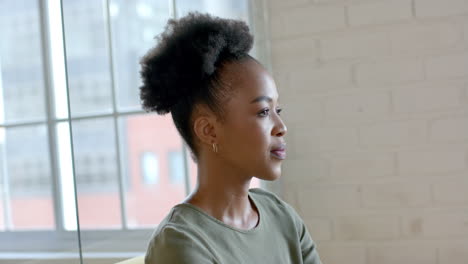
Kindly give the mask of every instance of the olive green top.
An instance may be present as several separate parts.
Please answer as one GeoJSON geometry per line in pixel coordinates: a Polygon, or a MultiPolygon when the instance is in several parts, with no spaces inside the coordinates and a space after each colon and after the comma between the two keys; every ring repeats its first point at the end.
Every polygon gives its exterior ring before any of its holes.
{"type": "Polygon", "coordinates": [[[228,225],[206,213],[201,209],[189,203],[183,203],[175,205],[157,228],[149,244],[145,259],[145,264],[184,264],[188,263],[201,264],[213,263],[222,264],[238,263],[247,264],[251,263],[288,264],[321,264],[316,246],[302,220],[293,207],[271,192],[258,188],[251,188],[248,195],[258,209],[260,218],[256,227],[248,230],[239,229],[228,225]]]}

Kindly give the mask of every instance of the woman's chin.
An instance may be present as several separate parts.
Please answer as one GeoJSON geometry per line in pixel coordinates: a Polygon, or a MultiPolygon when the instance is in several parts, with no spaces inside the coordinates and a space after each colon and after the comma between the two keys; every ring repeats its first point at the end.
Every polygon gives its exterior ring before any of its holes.
{"type": "Polygon", "coordinates": [[[270,172],[263,175],[267,176],[261,179],[263,180],[270,181],[274,181],[280,178],[281,176],[281,167],[278,168],[273,171],[270,171],[270,172]]]}

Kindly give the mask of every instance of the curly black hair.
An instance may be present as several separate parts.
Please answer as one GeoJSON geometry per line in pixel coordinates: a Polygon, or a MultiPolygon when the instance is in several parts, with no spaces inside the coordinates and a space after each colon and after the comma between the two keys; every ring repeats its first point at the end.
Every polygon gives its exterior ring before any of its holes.
{"type": "Polygon", "coordinates": [[[247,53],[251,50],[253,43],[253,38],[246,23],[240,20],[225,19],[197,12],[193,12],[177,20],[173,18],[169,20],[163,33],[156,39],[160,42],[146,53],[140,61],[141,67],[140,73],[143,83],[140,89],[140,97],[143,109],[148,112],[154,111],[161,115],[171,112],[174,123],[180,134],[191,150],[194,160],[198,156],[194,144],[191,126],[191,117],[195,105],[200,103],[206,105],[222,120],[223,110],[221,103],[229,91],[227,86],[223,85],[220,74],[220,69],[228,62],[238,62],[247,58],[254,59],[247,53]]]}

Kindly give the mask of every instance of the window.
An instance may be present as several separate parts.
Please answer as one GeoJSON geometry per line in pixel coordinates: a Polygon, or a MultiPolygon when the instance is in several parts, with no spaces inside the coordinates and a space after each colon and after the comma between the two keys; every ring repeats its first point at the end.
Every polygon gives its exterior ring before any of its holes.
{"type": "MultiPolygon", "coordinates": [[[[4,252],[47,252],[52,251],[71,252],[73,259],[79,254],[91,254],[95,251],[144,252],[148,237],[173,205],[183,199],[194,187],[196,169],[172,122],[171,117],[144,113],[141,109],[138,96],[139,78],[139,59],[155,42],[154,37],[161,32],[169,18],[182,16],[193,10],[250,21],[249,0],[189,0],[167,1],[137,0],[133,1],[115,0],[92,1],[84,0],[0,0],[0,33],[2,37],[0,44],[0,241],[10,241],[0,246],[0,263],[4,252]],[[23,243],[32,239],[45,243],[23,243]],[[80,245],[78,249],[78,229],[80,245]]],[[[258,180],[251,185],[260,186],[258,180]]]]}
{"type": "Polygon", "coordinates": [[[184,166],[183,153],[180,151],[171,151],[168,153],[169,163],[169,176],[171,184],[180,184],[184,179],[184,166]]]}
{"type": "Polygon", "coordinates": [[[39,7],[37,2],[23,1],[1,1],[0,6],[0,34],[2,38],[0,49],[0,97],[1,101],[0,122],[0,155],[2,159],[0,163],[1,196],[2,206],[0,230],[26,230],[35,229],[50,230],[54,228],[55,222],[53,211],[54,205],[52,200],[53,194],[50,187],[52,182],[51,173],[49,140],[46,122],[45,91],[45,80],[43,75],[44,63],[42,59],[43,53],[41,43],[41,35],[39,7]],[[36,207],[44,212],[36,216],[35,221],[31,221],[28,203],[33,198],[36,202],[36,207]]]}
{"type": "Polygon", "coordinates": [[[141,167],[143,178],[144,183],[149,185],[153,184],[157,184],[159,181],[159,163],[157,157],[154,153],[150,152],[144,152],[142,156],[141,163],[141,167]]]}

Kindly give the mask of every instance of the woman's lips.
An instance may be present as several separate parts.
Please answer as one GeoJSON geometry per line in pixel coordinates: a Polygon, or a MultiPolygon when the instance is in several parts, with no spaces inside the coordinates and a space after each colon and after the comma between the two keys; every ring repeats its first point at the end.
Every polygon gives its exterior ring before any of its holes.
{"type": "Polygon", "coordinates": [[[285,149],[275,149],[277,150],[272,150],[271,153],[273,157],[277,158],[282,160],[286,158],[286,153],[285,149]]]}

